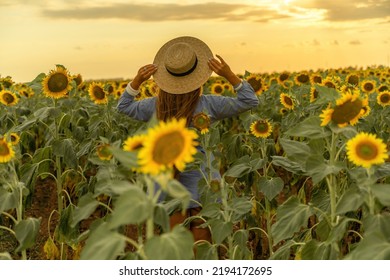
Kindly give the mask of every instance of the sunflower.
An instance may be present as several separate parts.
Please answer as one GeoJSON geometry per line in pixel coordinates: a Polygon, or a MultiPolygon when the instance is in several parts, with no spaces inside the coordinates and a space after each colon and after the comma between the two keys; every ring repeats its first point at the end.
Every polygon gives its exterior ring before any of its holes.
{"type": "Polygon", "coordinates": [[[29,98],[34,95],[34,92],[32,88],[24,84],[21,84],[18,88],[18,90],[17,90],[20,96],[25,96],[23,97],[29,98]]]}
{"type": "Polygon", "coordinates": [[[327,87],[330,88],[334,88],[334,90],[337,86],[337,82],[336,84],[335,80],[330,77],[326,77],[326,78],[322,80],[322,85],[327,87]]]}
{"type": "Polygon", "coordinates": [[[348,126],[348,124],[355,125],[360,117],[362,117],[366,112],[364,107],[368,106],[368,98],[363,99],[361,98],[358,90],[354,90],[343,94],[337,101],[336,99],[336,104],[333,109],[329,104],[327,109],[323,110],[320,116],[322,120],[321,126],[326,126],[331,120],[340,127],[348,126]]]}
{"type": "Polygon", "coordinates": [[[10,133],[10,136],[11,144],[15,146],[16,145],[19,143],[20,139],[19,135],[15,133],[10,133]]]}
{"type": "Polygon", "coordinates": [[[13,79],[9,76],[2,78],[0,78],[0,85],[2,85],[3,89],[8,89],[15,83],[11,80],[13,79]]]}
{"type": "Polygon", "coordinates": [[[373,80],[364,80],[363,82],[362,80],[361,87],[362,91],[368,94],[370,94],[374,92],[376,88],[376,82],[373,80]]]}
{"type": "Polygon", "coordinates": [[[304,71],[303,71],[299,73],[294,77],[294,80],[297,85],[308,84],[310,81],[310,76],[308,72],[304,71]]]}
{"type": "Polygon", "coordinates": [[[310,76],[310,80],[312,84],[322,84],[322,76],[319,74],[313,74],[310,76]]]}
{"type": "Polygon", "coordinates": [[[390,93],[389,91],[385,91],[380,93],[377,95],[377,103],[383,106],[389,106],[390,104],[390,93]]]}
{"type": "Polygon", "coordinates": [[[224,83],[223,86],[225,91],[229,92],[233,92],[233,86],[229,83],[224,83]]]}
{"type": "Polygon", "coordinates": [[[280,96],[280,101],[282,105],[286,108],[291,110],[294,109],[294,102],[292,98],[289,94],[282,93],[280,96]]]}
{"type": "Polygon", "coordinates": [[[12,144],[8,142],[7,141],[4,137],[1,137],[0,140],[0,163],[5,163],[10,161],[15,155],[15,153],[12,147],[12,144]]]}
{"type": "Polygon", "coordinates": [[[259,75],[253,74],[251,74],[247,76],[245,80],[251,85],[257,95],[261,94],[263,92],[264,88],[264,84],[262,79],[259,75]]]}
{"type": "Polygon", "coordinates": [[[112,153],[109,148],[110,148],[110,144],[105,143],[98,146],[96,152],[99,158],[100,159],[105,161],[106,160],[111,160],[113,156],[112,153]]]}
{"type": "Polygon", "coordinates": [[[76,74],[78,75],[73,75],[72,78],[73,81],[75,81],[76,85],[77,88],[81,88],[83,81],[81,74],[76,74]]]}
{"type": "Polygon", "coordinates": [[[285,81],[287,81],[290,77],[290,73],[285,71],[286,72],[282,72],[277,78],[278,83],[282,85],[283,85],[285,81]]]}
{"type": "Polygon", "coordinates": [[[104,89],[102,84],[97,82],[92,82],[89,87],[88,93],[89,92],[90,99],[96,104],[106,104],[108,101],[108,99],[106,91],[104,89]]]}
{"type": "Polygon", "coordinates": [[[12,106],[18,103],[19,99],[14,93],[8,90],[3,90],[1,91],[0,92],[0,102],[7,106],[12,106]]]}
{"type": "Polygon", "coordinates": [[[385,91],[389,91],[389,87],[386,85],[380,85],[377,89],[378,92],[380,93],[385,91]]]}
{"type": "Polygon", "coordinates": [[[224,91],[225,90],[223,85],[220,83],[213,83],[211,86],[211,93],[214,94],[221,95],[224,91]]]}
{"type": "Polygon", "coordinates": [[[376,137],[376,135],[363,132],[361,132],[347,142],[346,147],[348,159],[356,165],[361,166],[366,168],[370,168],[374,164],[383,164],[388,157],[387,149],[382,139],[376,137]]]}
{"type": "Polygon", "coordinates": [[[135,151],[143,147],[143,142],[146,140],[145,135],[135,135],[127,138],[124,143],[123,150],[128,151],[135,151]]]}
{"type": "Polygon", "coordinates": [[[140,171],[144,173],[157,174],[165,170],[174,166],[180,171],[184,170],[185,164],[193,161],[194,160],[193,156],[197,151],[195,147],[198,143],[194,140],[198,137],[195,131],[190,130],[185,127],[186,123],[185,119],[178,120],[174,119],[166,123],[161,121],[156,127],[150,128],[147,135],[143,146],[138,153],[140,171]]]}
{"type": "Polygon", "coordinates": [[[254,121],[250,126],[250,130],[253,135],[257,137],[266,138],[270,135],[272,131],[272,127],[271,123],[267,120],[256,120],[258,121],[254,121]]]}
{"type": "Polygon", "coordinates": [[[359,84],[359,76],[355,73],[351,73],[347,75],[345,79],[345,82],[350,85],[354,86],[358,86],[359,84]]]}
{"type": "Polygon", "coordinates": [[[315,101],[317,98],[319,93],[315,87],[313,85],[310,90],[310,101],[311,103],[315,101]]]}
{"type": "Polygon", "coordinates": [[[199,113],[193,116],[193,123],[194,127],[198,129],[201,133],[202,134],[209,132],[210,123],[210,119],[209,116],[202,112],[199,113]]]}
{"type": "Polygon", "coordinates": [[[282,115],[286,115],[284,114],[288,113],[289,110],[287,108],[283,107],[279,110],[279,113],[282,115]]]}
{"type": "Polygon", "coordinates": [[[67,70],[63,66],[57,65],[55,70],[51,70],[47,76],[43,79],[42,84],[43,88],[43,92],[47,97],[51,97],[57,99],[64,97],[66,97],[71,88],[71,79],[69,74],[67,70]]]}

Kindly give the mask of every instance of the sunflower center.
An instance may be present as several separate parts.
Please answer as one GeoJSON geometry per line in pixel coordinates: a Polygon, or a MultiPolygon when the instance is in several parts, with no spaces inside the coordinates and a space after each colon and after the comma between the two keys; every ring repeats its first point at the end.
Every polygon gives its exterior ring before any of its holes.
{"type": "Polygon", "coordinates": [[[99,87],[94,87],[93,92],[94,97],[98,100],[103,100],[105,97],[105,93],[103,89],[99,87]]]}
{"type": "Polygon", "coordinates": [[[262,81],[259,79],[254,78],[250,78],[249,80],[248,78],[248,83],[251,85],[255,92],[259,91],[262,87],[262,81]]]}
{"type": "Polygon", "coordinates": [[[320,76],[314,76],[313,81],[316,83],[320,83],[318,84],[322,83],[322,77],[320,76]]]}
{"type": "Polygon", "coordinates": [[[376,158],[379,152],[377,146],[372,143],[368,141],[364,142],[362,142],[357,145],[356,148],[356,153],[358,157],[364,160],[371,160],[376,158]]]}
{"type": "Polygon", "coordinates": [[[61,92],[65,90],[67,88],[68,84],[68,80],[66,76],[64,74],[60,73],[54,73],[50,78],[48,82],[48,87],[51,92],[61,92]]]}
{"type": "Polygon", "coordinates": [[[325,86],[329,88],[336,88],[335,84],[333,82],[329,81],[327,81],[326,83],[325,81],[325,86]]]}
{"type": "Polygon", "coordinates": [[[4,141],[0,141],[0,156],[8,156],[10,153],[9,147],[8,146],[4,141]]]}
{"type": "Polygon", "coordinates": [[[3,96],[3,100],[8,104],[9,104],[13,103],[15,99],[13,95],[8,93],[5,93],[3,96]]]}
{"type": "Polygon", "coordinates": [[[369,91],[373,90],[374,87],[372,83],[365,83],[364,85],[364,89],[367,91],[369,91]]]}
{"type": "Polygon", "coordinates": [[[390,94],[382,94],[380,97],[380,101],[385,104],[389,103],[390,101],[390,94]]]}
{"type": "Polygon", "coordinates": [[[362,101],[358,99],[354,101],[348,101],[343,104],[336,106],[332,115],[332,120],[337,124],[343,124],[348,122],[354,119],[360,113],[363,106],[362,101]]]}
{"type": "Polygon", "coordinates": [[[309,82],[310,79],[308,75],[304,74],[302,74],[298,76],[297,79],[300,83],[305,83],[309,82]]]}
{"type": "Polygon", "coordinates": [[[288,79],[289,78],[289,74],[286,73],[282,73],[279,78],[279,80],[283,82],[284,81],[288,79]]]}
{"type": "Polygon", "coordinates": [[[257,132],[262,133],[267,133],[269,129],[268,124],[265,122],[260,121],[256,123],[255,128],[257,132]]]}
{"type": "Polygon", "coordinates": [[[165,165],[172,164],[177,158],[181,153],[184,147],[185,140],[180,132],[174,131],[161,136],[156,142],[152,153],[152,157],[155,162],[165,165]]]}
{"type": "Polygon", "coordinates": [[[219,85],[214,88],[215,93],[220,94],[223,92],[223,87],[219,85]]]}
{"type": "Polygon", "coordinates": [[[356,85],[355,86],[359,84],[359,77],[356,75],[351,75],[348,79],[348,81],[347,82],[352,85],[356,85]]]}
{"type": "Polygon", "coordinates": [[[290,97],[284,96],[283,101],[284,99],[284,101],[288,106],[292,106],[293,104],[292,99],[290,97]]]}

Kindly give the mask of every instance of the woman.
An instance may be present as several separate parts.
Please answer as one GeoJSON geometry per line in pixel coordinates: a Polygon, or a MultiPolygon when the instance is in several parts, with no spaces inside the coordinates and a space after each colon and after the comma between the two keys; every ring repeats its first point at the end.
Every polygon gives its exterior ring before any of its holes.
{"type": "MultiPolygon", "coordinates": [[[[147,121],[156,113],[158,120],[167,121],[173,118],[186,118],[188,127],[192,127],[192,117],[203,112],[209,116],[211,122],[234,116],[257,106],[259,102],[252,87],[233,73],[228,64],[217,54],[215,59],[210,49],[203,41],[193,37],[183,36],[171,40],[162,46],[156,55],[153,64],[148,64],[140,68],[134,78],[127,86],[118,103],[118,110],[138,120],[147,121]],[[225,78],[233,87],[237,94],[237,98],[211,95],[202,95],[203,84],[209,79],[213,71],[220,76],[225,78]],[[159,89],[158,96],[137,101],[133,98],[138,94],[140,85],[152,76],[159,89]]],[[[187,216],[183,216],[180,212],[173,214],[170,219],[171,227],[182,222],[189,216],[195,216],[200,212],[198,184],[203,175],[198,171],[192,170],[179,173],[177,178],[191,193],[193,202],[191,203],[187,212],[187,216]]],[[[200,219],[192,221],[190,228],[194,235],[194,240],[212,240],[208,229],[198,227],[201,223],[200,219]]],[[[198,147],[198,151],[204,152],[202,147],[198,147]]]]}

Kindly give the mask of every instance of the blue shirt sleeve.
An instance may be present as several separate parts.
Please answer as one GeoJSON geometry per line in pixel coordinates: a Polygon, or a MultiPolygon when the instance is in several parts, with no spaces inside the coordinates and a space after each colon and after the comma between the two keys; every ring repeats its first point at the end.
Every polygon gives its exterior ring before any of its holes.
{"type": "Polygon", "coordinates": [[[243,85],[237,92],[237,98],[213,95],[203,95],[200,101],[200,105],[195,112],[205,111],[210,115],[211,121],[215,121],[234,116],[244,112],[259,105],[259,101],[251,85],[247,81],[243,81],[243,85]]]}
{"type": "Polygon", "coordinates": [[[118,111],[127,115],[137,120],[144,121],[148,121],[152,117],[156,110],[156,97],[152,97],[144,99],[138,101],[131,95],[125,90],[118,101],[117,108],[118,111]]]}

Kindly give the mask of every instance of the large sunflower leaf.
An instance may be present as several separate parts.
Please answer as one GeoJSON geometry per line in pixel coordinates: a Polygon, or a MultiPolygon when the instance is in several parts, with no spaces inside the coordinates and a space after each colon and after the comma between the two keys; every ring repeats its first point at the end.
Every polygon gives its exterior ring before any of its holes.
{"type": "Polygon", "coordinates": [[[145,242],[145,253],[148,259],[155,260],[182,260],[191,259],[193,256],[193,237],[190,231],[180,225],[175,226],[171,232],[165,233],[159,236],[155,236],[145,242]]]}
{"type": "Polygon", "coordinates": [[[290,238],[303,227],[306,228],[307,226],[308,218],[315,212],[309,205],[301,204],[296,196],[292,196],[279,207],[278,206],[276,217],[276,223],[272,225],[271,232],[274,239],[274,243],[276,244],[285,239],[290,238]]]}

